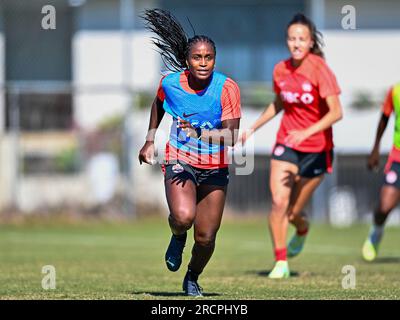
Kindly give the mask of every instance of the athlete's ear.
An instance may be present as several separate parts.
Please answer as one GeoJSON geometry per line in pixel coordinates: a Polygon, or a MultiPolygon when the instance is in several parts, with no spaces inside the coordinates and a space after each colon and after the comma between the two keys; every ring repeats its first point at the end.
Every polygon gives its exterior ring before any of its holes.
{"type": "Polygon", "coordinates": [[[186,59],[186,64],[188,70],[190,68],[189,65],[188,61],[186,59]]]}

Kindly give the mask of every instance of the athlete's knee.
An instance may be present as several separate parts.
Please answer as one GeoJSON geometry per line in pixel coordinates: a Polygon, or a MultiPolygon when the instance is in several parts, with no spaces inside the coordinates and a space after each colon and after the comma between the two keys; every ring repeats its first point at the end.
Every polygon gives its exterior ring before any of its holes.
{"type": "Polygon", "coordinates": [[[172,215],[171,213],[169,218],[171,223],[176,227],[188,229],[192,226],[194,218],[195,215],[190,210],[183,208],[178,210],[176,210],[172,215]]]}
{"type": "Polygon", "coordinates": [[[206,247],[212,247],[215,245],[216,233],[212,232],[195,232],[195,243],[201,246],[206,247]]]}
{"type": "Polygon", "coordinates": [[[396,207],[397,203],[398,202],[394,203],[391,201],[380,201],[380,202],[379,206],[375,212],[376,213],[382,215],[387,215],[396,207]]]}
{"type": "Polygon", "coordinates": [[[379,205],[376,211],[377,212],[383,215],[387,215],[398,205],[399,201],[400,193],[398,189],[393,187],[394,186],[384,186],[381,190],[379,202],[379,205]]]}
{"type": "Polygon", "coordinates": [[[393,210],[393,206],[389,206],[386,204],[380,204],[379,208],[375,211],[375,214],[382,215],[387,215],[393,210]]]}
{"type": "Polygon", "coordinates": [[[273,196],[272,199],[272,212],[275,213],[285,214],[287,210],[289,202],[289,201],[288,197],[278,196],[273,196]]]}

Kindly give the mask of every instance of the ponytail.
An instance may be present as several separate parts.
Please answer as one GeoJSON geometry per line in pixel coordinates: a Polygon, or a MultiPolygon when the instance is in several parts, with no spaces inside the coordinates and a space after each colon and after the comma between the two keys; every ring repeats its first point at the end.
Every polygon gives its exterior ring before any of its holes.
{"type": "Polygon", "coordinates": [[[188,40],[187,35],[183,28],[176,18],[168,11],[160,9],[147,9],[142,17],[145,21],[145,27],[157,35],[157,37],[152,37],[152,42],[159,50],[162,59],[168,70],[173,71],[181,71],[187,69],[186,61],[193,45],[199,42],[205,42],[211,44],[216,55],[216,47],[214,42],[209,37],[202,35],[196,35],[188,40]]]}

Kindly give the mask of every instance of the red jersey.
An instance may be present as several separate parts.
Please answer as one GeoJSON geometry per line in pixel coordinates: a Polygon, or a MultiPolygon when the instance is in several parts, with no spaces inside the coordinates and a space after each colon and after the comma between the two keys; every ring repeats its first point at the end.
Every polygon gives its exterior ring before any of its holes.
{"type": "MultiPolygon", "coordinates": [[[[213,169],[227,167],[228,165],[227,148],[216,154],[197,154],[181,152],[168,142],[166,146],[165,155],[165,161],[180,160],[200,169],[213,169]]],[[[232,79],[227,78],[223,85],[221,96],[221,121],[232,119],[241,118],[241,114],[240,91],[238,86],[232,79]]],[[[189,72],[185,71],[180,74],[179,82],[182,88],[189,93],[199,93],[190,88],[188,82],[188,76],[189,72]]],[[[163,102],[165,99],[165,93],[162,87],[162,78],[157,93],[157,97],[163,102]]]]}
{"type": "MultiPolygon", "coordinates": [[[[333,95],[339,95],[341,91],[337,83],[336,77],[327,65],[324,59],[316,55],[309,53],[298,68],[292,66],[290,59],[281,62],[276,65],[273,72],[274,90],[276,94],[280,96],[283,102],[284,113],[277,136],[277,143],[285,144],[285,140],[291,130],[301,130],[309,127],[320,120],[329,110],[326,101],[327,97],[333,95]]],[[[316,133],[305,140],[300,144],[293,148],[302,152],[322,152],[333,148],[332,127],[320,132],[316,133]]]]}

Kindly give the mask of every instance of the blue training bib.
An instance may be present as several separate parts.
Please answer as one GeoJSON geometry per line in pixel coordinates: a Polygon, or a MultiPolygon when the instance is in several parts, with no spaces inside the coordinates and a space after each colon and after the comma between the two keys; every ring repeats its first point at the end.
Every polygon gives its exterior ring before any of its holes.
{"type": "Polygon", "coordinates": [[[170,144],[176,148],[183,151],[209,154],[219,152],[224,148],[218,144],[209,144],[197,139],[186,137],[186,133],[176,127],[178,117],[190,122],[193,127],[198,128],[211,130],[212,129],[219,129],[223,126],[221,120],[222,112],[221,97],[224,84],[227,78],[225,75],[214,71],[209,85],[203,91],[196,93],[190,93],[183,89],[180,83],[181,72],[170,74],[163,79],[161,84],[165,95],[165,99],[163,105],[164,110],[173,117],[173,123],[171,127],[170,140],[170,144]]]}

